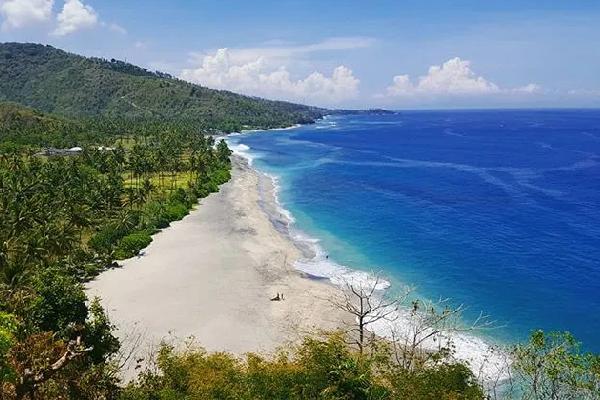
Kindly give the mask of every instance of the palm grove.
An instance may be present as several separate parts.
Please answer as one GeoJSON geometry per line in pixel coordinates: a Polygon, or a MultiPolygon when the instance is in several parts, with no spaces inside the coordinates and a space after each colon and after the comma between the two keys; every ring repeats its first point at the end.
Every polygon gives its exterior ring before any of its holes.
{"type": "Polygon", "coordinates": [[[186,215],[201,199],[230,179],[230,152],[224,141],[216,142],[208,133],[249,128],[269,128],[309,122],[323,114],[324,110],[213,91],[113,60],[87,59],[41,45],[0,44],[0,99],[18,103],[0,103],[0,363],[0,399],[451,399],[478,399],[507,396],[537,399],[599,399],[600,363],[596,355],[581,352],[571,335],[534,333],[531,342],[510,349],[514,375],[510,387],[490,388],[479,382],[467,366],[453,359],[450,342],[433,352],[419,347],[422,341],[440,332],[459,311],[442,305],[411,304],[416,330],[412,342],[382,341],[367,333],[368,322],[386,317],[392,302],[371,299],[372,290],[348,287],[342,305],[361,322],[347,331],[310,335],[300,344],[286,347],[274,356],[248,355],[241,359],[227,354],[209,354],[193,345],[179,351],[166,345],[156,354],[154,368],[142,372],[137,380],[126,385],[119,378],[121,346],[99,300],[86,298],[83,284],[119,260],[133,256],[149,244],[154,233],[186,215]],[[66,70],[79,82],[65,81],[66,70]],[[386,305],[384,315],[376,304],[386,305]],[[70,152],[64,148],[81,147],[70,152]]]}
{"type": "Polygon", "coordinates": [[[223,141],[214,146],[213,138],[181,130],[170,130],[151,137],[136,137],[127,140],[128,148],[118,145],[113,148],[91,146],[73,156],[44,156],[27,154],[22,152],[4,153],[0,159],[1,225],[0,277],[1,281],[2,365],[3,388],[17,398],[31,397],[38,391],[44,392],[43,398],[57,398],[67,393],[74,398],[96,397],[85,393],[85,379],[98,386],[99,377],[108,378],[105,361],[118,350],[118,343],[102,310],[95,300],[88,306],[81,283],[92,277],[117,259],[130,257],[149,244],[153,233],[185,215],[195,203],[229,179],[229,150],[223,141]],[[79,383],[75,385],[72,380],[76,374],[79,383]]]}

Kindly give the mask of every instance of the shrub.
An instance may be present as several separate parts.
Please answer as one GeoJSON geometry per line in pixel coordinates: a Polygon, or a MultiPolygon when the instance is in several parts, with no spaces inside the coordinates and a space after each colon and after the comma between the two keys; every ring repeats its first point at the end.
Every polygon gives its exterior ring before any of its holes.
{"type": "Polygon", "coordinates": [[[63,338],[68,337],[73,326],[84,324],[87,313],[86,298],[83,286],[73,277],[60,268],[51,267],[42,271],[36,276],[34,283],[38,298],[36,304],[35,311],[26,313],[28,314],[21,317],[39,330],[59,332],[63,338]]]}
{"type": "Polygon", "coordinates": [[[95,250],[99,252],[108,252],[111,248],[114,243],[121,237],[122,237],[121,233],[118,229],[113,223],[104,227],[89,239],[89,245],[95,250]]]}
{"type": "Polygon", "coordinates": [[[170,221],[167,217],[164,212],[164,204],[157,201],[152,201],[145,206],[143,212],[143,226],[148,230],[162,229],[169,226],[170,221]]]}
{"type": "Polygon", "coordinates": [[[137,211],[127,211],[121,215],[117,216],[118,220],[114,220],[102,227],[100,229],[96,234],[92,236],[88,243],[95,250],[99,252],[109,253],[116,244],[124,237],[139,225],[141,220],[141,213],[137,211]]]}
{"type": "Polygon", "coordinates": [[[114,256],[117,259],[125,259],[139,254],[139,251],[148,246],[152,242],[152,238],[150,234],[146,231],[137,231],[126,236],[121,239],[115,251],[114,256]]]}
{"type": "Polygon", "coordinates": [[[448,400],[452,399],[481,400],[484,396],[468,368],[461,364],[427,367],[412,372],[390,362],[390,354],[385,345],[375,350],[373,354],[360,354],[348,346],[342,334],[332,334],[322,338],[307,338],[299,347],[288,352],[282,351],[270,359],[251,353],[244,360],[225,353],[208,353],[201,349],[189,349],[178,353],[168,346],[161,348],[157,361],[158,371],[147,371],[138,381],[127,386],[121,400],[154,399],[225,399],[270,400],[289,399],[293,400],[310,399],[386,400],[399,399],[448,400]]]}

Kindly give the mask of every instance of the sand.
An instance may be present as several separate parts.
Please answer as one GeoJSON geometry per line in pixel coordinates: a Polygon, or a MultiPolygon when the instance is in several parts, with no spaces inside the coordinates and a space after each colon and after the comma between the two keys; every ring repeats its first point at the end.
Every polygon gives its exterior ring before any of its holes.
{"type": "Polygon", "coordinates": [[[126,349],[137,343],[136,356],[145,353],[163,340],[176,343],[193,336],[195,342],[210,351],[227,351],[239,354],[250,352],[272,352],[279,346],[295,341],[314,329],[334,329],[349,317],[330,305],[330,299],[338,294],[338,289],[326,282],[305,277],[293,268],[293,264],[302,254],[289,237],[275,228],[273,216],[265,211],[276,209],[272,183],[247,165],[243,159],[234,157],[232,179],[220,191],[205,198],[188,216],[155,235],[152,243],[141,255],[121,262],[122,268],[108,270],[88,284],[88,295],[100,297],[126,349]],[[283,293],[285,301],[270,301],[278,293],[283,293]]]}

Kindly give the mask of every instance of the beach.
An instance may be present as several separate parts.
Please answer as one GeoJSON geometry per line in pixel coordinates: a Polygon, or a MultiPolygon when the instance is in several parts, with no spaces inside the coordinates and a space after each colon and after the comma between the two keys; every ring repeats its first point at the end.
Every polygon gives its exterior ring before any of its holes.
{"type": "Polygon", "coordinates": [[[339,289],[324,280],[312,279],[295,270],[294,263],[303,255],[292,240],[277,225],[277,204],[272,181],[249,167],[245,159],[233,156],[232,180],[222,186],[220,191],[200,200],[199,204],[188,216],[155,235],[152,243],[138,256],[119,263],[121,267],[106,271],[87,285],[88,296],[100,298],[126,349],[135,348],[135,359],[153,349],[163,340],[177,345],[192,336],[195,343],[210,351],[226,351],[241,355],[247,352],[273,352],[280,346],[296,341],[315,329],[334,329],[349,317],[330,304],[330,299],[338,294],[339,289]],[[271,301],[278,293],[283,294],[284,301],[271,301]]]}

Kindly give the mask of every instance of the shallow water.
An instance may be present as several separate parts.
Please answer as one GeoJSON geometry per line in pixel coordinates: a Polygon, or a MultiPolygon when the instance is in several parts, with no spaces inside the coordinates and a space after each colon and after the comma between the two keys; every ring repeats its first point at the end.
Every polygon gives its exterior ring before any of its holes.
{"type": "Polygon", "coordinates": [[[523,340],[535,328],[572,331],[589,350],[600,351],[600,228],[600,111],[572,110],[548,111],[469,111],[403,112],[397,115],[335,116],[298,129],[250,133],[229,138],[230,145],[239,153],[251,158],[254,166],[278,178],[280,201],[294,219],[295,235],[319,241],[317,257],[298,266],[316,275],[327,276],[341,266],[364,271],[382,271],[392,284],[392,291],[406,285],[416,286],[419,294],[428,298],[449,297],[456,304],[468,305],[467,320],[485,311],[503,326],[489,333],[499,341],[523,340]]]}

